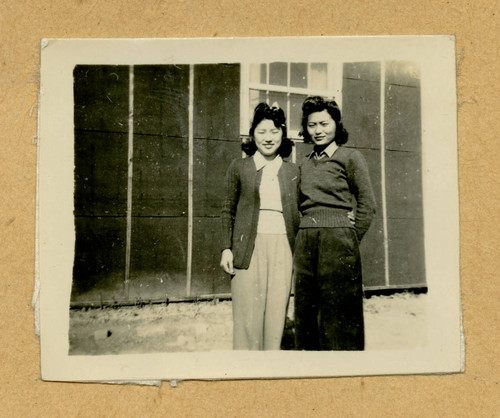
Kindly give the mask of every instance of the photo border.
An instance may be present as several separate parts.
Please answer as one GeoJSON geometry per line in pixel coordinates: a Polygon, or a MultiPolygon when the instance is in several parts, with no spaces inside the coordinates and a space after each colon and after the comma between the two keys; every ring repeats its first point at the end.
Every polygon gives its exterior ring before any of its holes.
{"type": "Polygon", "coordinates": [[[47,380],[79,381],[114,380],[280,378],[291,377],[316,377],[395,374],[446,373],[463,371],[463,346],[461,324],[459,269],[459,240],[455,42],[452,36],[367,36],[361,37],[208,38],[172,39],[93,39],[42,40],[41,69],[38,172],[38,270],[40,283],[41,359],[42,379],[47,380]],[[310,61],[325,57],[325,51],[331,51],[332,59],[347,62],[393,60],[415,61],[421,68],[422,103],[422,158],[425,255],[426,277],[429,291],[426,297],[427,347],[418,349],[353,352],[241,352],[232,351],[101,356],[68,356],[69,305],[75,240],[73,209],[74,166],[73,95],[73,69],[75,65],[204,64],[227,62],[310,61]]]}

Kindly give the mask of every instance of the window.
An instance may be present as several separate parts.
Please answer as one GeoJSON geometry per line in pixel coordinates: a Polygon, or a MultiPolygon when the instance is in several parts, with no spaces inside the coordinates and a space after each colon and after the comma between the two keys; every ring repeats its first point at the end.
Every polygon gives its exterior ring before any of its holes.
{"type": "Polygon", "coordinates": [[[241,75],[241,115],[240,132],[242,136],[247,136],[254,109],[259,102],[266,102],[271,105],[275,103],[286,111],[288,134],[290,138],[297,141],[302,139],[299,135],[301,128],[301,107],[304,100],[307,96],[316,95],[332,98],[341,106],[342,70],[341,63],[307,63],[274,62],[270,63],[250,64],[242,64],[241,75]]]}

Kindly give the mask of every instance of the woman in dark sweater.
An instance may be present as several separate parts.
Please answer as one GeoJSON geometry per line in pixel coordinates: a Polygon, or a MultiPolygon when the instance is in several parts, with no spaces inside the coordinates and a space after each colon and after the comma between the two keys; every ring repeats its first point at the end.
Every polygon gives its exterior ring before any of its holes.
{"type": "Polygon", "coordinates": [[[262,103],[256,107],[250,131],[250,142],[242,145],[243,150],[251,158],[235,159],[227,169],[225,199],[221,215],[222,227],[222,245],[221,268],[233,276],[231,284],[233,311],[233,348],[251,350],[276,350],[280,349],[291,285],[292,269],[292,251],[299,222],[298,201],[298,191],[299,171],[297,166],[281,159],[291,153],[293,143],[286,136],[285,116],[282,109],[262,103]]]}
{"type": "Polygon", "coordinates": [[[363,295],[359,243],[368,229],[375,211],[375,200],[365,160],[360,152],[343,146],[347,141],[348,135],[342,124],[340,111],[336,102],[317,97],[307,97],[302,106],[302,123],[304,142],[315,143],[314,151],[303,160],[300,167],[300,210],[303,215],[296,241],[294,258],[295,276],[295,308],[296,348],[300,350],[364,350],[363,295]],[[348,216],[355,206],[354,223],[348,216]]]}

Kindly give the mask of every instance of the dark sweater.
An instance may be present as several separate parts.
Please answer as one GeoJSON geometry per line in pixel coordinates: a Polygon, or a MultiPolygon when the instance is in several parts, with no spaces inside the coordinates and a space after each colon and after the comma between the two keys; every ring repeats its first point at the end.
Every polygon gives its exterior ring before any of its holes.
{"type": "MultiPolygon", "coordinates": [[[[253,158],[235,159],[228,168],[226,176],[225,197],[221,214],[222,234],[222,249],[231,249],[233,253],[233,263],[235,268],[248,269],[255,244],[260,206],[259,188],[262,176],[262,169],[257,171],[253,158]]],[[[278,176],[283,212],[288,240],[293,251],[296,232],[300,221],[298,208],[299,198],[298,186],[299,180],[299,168],[294,164],[284,161],[278,172],[278,176]]]]}
{"type": "Polygon", "coordinates": [[[370,226],[375,210],[376,205],[366,162],[361,153],[357,150],[340,146],[330,158],[326,157],[318,160],[312,157],[306,157],[300,166],[301,176],[301,182],[300,186],[301,198],[300,210],[303,215],[299,228],[324,227],[342,227],[355,228],[359,242],[370,226]],[[356,203],[355,226],[348,219],[347,214],[353,208],[356,203]]]}

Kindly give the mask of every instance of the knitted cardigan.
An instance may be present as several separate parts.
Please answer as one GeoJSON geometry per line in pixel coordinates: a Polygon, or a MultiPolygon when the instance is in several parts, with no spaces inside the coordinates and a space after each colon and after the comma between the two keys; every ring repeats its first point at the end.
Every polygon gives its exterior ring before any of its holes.
{"type": "MultiPolygon", "coordinates": [[[[235,268],[248,269],[255,244],[260,206],[259,188],[262,176],[262,169],[257,171],[253,158],[235,159],[229,166],[226,176],[225,195],[221,215],[222,236],[221,249],[231,249],[233,253],[233,263],[235,268]]],[[[300,222],[298,209],[299,197],[298,185],[299,181],[299,169],[295,164],[284,161],[278,172],[278,178],[287,236],[290,246],[293,252],[296,233],[300,222]]]]}

